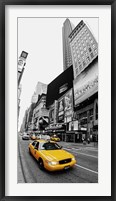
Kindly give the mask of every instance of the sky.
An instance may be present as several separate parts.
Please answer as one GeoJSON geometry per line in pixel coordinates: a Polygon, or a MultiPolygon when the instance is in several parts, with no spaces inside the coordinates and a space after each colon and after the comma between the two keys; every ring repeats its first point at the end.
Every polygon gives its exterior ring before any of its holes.
{"type": "MultiPolygon", "coordinates": [[[[18,18],[18,57],[19,57],[22,51],[26,51],[28,53],[28,57],[27,57],[25,69],[20,83],[22,88],[20,99],[21,99],[20,106],[19,121],[18,125],[20,130],[20,128],[25,112],[25,110],[29,107],[31,103],[31,99],[38,81],[42,82],[43,83],[48,84],[56,78],[59,74],[63,72],[63,55],[62,34],[62,30],[63,22],[64,22],[66,18],[18,18]]],[[[75,26],[83,19],[83,20],[89,28],[98,42],[98,18],[73,18],[69,18],[70,20],[74,25],[75,26]]]]}

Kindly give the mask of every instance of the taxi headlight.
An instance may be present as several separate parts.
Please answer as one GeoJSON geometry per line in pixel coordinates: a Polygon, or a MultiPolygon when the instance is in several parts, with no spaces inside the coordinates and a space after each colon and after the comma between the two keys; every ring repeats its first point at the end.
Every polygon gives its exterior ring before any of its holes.
{"type": "Polygon", "coordinates": [[[76,159],[73,157],[72,160],[73,161],[76,159]]]}
{"type": "Polygon", "coordinates": [[[47,163],[50,165],[57,165],[59,163],[56,161],[51,161],[47,163]]]}

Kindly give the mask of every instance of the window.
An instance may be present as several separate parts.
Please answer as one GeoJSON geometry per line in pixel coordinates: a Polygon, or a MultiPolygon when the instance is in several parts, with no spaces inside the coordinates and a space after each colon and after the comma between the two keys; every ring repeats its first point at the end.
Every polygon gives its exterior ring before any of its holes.
{"type": "Polygon", "coordinates": [[[39,146],[39,142],[36,142],[35,146],[33,147],[38,150],[39,146]]]}
{"type": "Polygon", "coordinates": [[[91,47],[88,48],[89,52],[91,52],[92,51],[91,47]]]}
{"type": "Polygon", "coordinates": [[[46,150],[57,150],[62,148],[56,143],[46,142],[48,143],[44,143],[42,147],[46,150]]]}
{"type": "Polygon", "coordinates": [[[97,54],[97,49],[94,50],[95,54],[97,54]]]}
{"type": "Polygon", "coordinates": [[[89,63],[90,61],[90,59],[88,55],[87,60],[89,63]]]}
{"type": "Polygon", "coordinates": [[[34,146],[34,148],[37,143],[35,140],[32,144],[34,146]]]}
{"type": "Polygon", "coordinates": [[[76,74],[80,73],[78,71],[78,67],[76,70],[76,74]]]}
{"type": "Polygon", "coordinates": [[[79,68],[80,72],[82,69],[82,65],[80,65],[79,68]]]}
{"type": "Polygon", "coordinates": [[[93,53],[90,54],[91,56],[92,59],[94,56],[94,54],[93,53]]]}
{"type": "Polygon", "coordinates": [[[86,62],[84,60],[83,62],[83,66],[85,67],[86,66],[86,62]]]}

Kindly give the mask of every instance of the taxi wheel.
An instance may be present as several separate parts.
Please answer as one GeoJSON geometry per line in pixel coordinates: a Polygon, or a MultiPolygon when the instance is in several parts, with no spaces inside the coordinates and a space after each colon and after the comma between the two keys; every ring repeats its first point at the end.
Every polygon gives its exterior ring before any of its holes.
{"type": "Polygon", "coordinates": [[[38,161],[39,168],[42,170],[44,169],[43,159],[42,161],[41,157],[38,161]]]}

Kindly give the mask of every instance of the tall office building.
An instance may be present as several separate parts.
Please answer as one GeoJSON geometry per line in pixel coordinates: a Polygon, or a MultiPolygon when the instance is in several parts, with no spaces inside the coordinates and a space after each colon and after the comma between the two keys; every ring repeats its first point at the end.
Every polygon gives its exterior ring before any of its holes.
{"type": "Polygon", "coordinates": [[[74,79],[92,62],[98,55],[98,45],[95,38],[94,37],[90,30],[87,26],[82,20],[73,30],[69,36],[69,41],[71,49],[72,59],[73,65],[74,79]]]}
{"type": "Polygon", "coordinates": [[[62,30],[63,42],[63,70],[65,70],[72,65],[72,59],[70,46],[69,42],[69,38],[68,37],[74,28],[74,25],[70,22],[71,21],[67,18],[63,24],[62,30]]]}
{"type": "Polygon", "coordinates": [[[38,99],[38,95],[41,95],[42,93],[46,94],[47,92],[47,84],[45,84],[41,82],[38,81],[37,86],[36,84],[36,88],[31,100],[31,103],[36,103],[38,99]]]}

